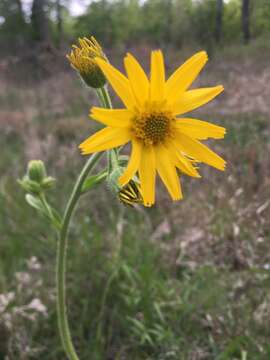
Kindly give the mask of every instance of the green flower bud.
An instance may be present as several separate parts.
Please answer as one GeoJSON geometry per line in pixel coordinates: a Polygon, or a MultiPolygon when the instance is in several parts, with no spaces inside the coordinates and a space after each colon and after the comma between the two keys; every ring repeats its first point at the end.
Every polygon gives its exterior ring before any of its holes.
{"type": "Polygon", "coordinates": [[[28,163],[27,177],[28,175],[29,179],[38,183],[42,183],[42,182],[46,176],[46,170],[44,164],[41,160],[33,160],[28,163]]]}
{"type": "Polygon", "coordinates": [[[55,185],[56,179],[52,177],[46,177],[42,182],[41,184],[42,188],[42,189],[46,190],[51,188],[55,185]]]}
{"type": "Polygon", "coordinates": [[[40,184],[35,181],[30,180],[28,176],[24,176],[22,180],[18,180],[18,182],[21,186],[26,192],[34,195],[38,195],[42,190],[40,184]]]}
{"type": "Polygon", "coordinates": [[[31,194],[34,195],[39,195],[54,186],[55,180],[53,177],[47,176],[46,169],[44,163],[40,160],[33,160],[28,163],[27,170],[27,174],[20,180],[18,180],[18,182],[26,192],[31,194]]]}

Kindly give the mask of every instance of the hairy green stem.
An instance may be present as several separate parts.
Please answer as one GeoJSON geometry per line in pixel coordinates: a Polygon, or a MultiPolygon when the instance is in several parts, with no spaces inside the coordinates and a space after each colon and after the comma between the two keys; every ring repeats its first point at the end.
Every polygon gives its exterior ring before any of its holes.
{"type": "MultiPolygon", "coordinates": [[[[58,325],[62,343],[67,356],[68,356],[69,360],[80,360],[73,345],[68,322],[66,302],[66,291],[65,287],[66,279],[66,263],[68,240],[67,236],[71,218],[80,197],[83,184],[88,175],[102,155],[104,153],[96,153],[89,158],[78,177],[66,207],[61,226],[59,237],[57,252],[56,277],[57,293],[57,303],[58,325]]],[[[105,87],[97,90],[97,94],[102,105],[107,108],[111,108],[112,107],[110,98],[107,90],[105,87]]]]}
{"type": "Polygon", "coordinates": [[[55,230],[60,230],[61,228],[61,224],[59,220],[58,220],[53,212],[51,207],[48,203],[46,199],[46,197],[44,193],[41,193],[39,196],[39,198],[43,205],[45,210],[46,210],[48,216],[52,223],[52,225],[57,229],[55,230]]]}
{"type": "MultiPolygon", "coordinates": [[[[106,108],[112,109],[112,105],[110,97],[108,90],[106,86],[104,86],[98,90],[98,96],[100,100],[102,105],[106,108]]],[[[116,149],[112,149],[107,151],[108,165],[108,174],[110,174],[118,161],[118,153],[116,149]]]]}
{"type": "Polygon", "coordinates": [[[103,88],[98,89],[98,95],[102,105],[107,108],[112,108],[112,105],[110,97],[106,86],[102,87],[103,88]]]}
{"type": "Polygon", "coordinates": [[[62,343],[67,355],[70,360],[79,360],[73,345],[72,342],[68,323],[66,305],[65,277],[67,249],[67,239],[69,224],[74,210],[81,194],[81,188],[87,176],[102,155],[104,153],[96,153],[89,158],[82,170],[76,182],[68,202],[64,215],[61,229],[58,243],[57,256],[57,270],[56,274],[57,290],[57,301],[58,323],[62,343]]]}

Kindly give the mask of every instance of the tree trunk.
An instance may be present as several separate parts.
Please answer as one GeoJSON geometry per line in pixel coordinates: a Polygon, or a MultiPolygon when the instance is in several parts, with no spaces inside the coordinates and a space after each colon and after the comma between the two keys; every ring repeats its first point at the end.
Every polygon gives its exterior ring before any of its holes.
{"type": "Polygon", "coordinates": [[[23,23],[24,21],[24,15],[22,5],[21,0],[16,0],[15,2],[17,6],[18,10],[18,13],[21,20],[22,18],[23,23]]]}
{"type": "Polygon", "coordinates": [[[216,23],[215,34],[215,38],[217,43],[220,43],[222,35],[222,31],[223,15],[223,0],[217,0],[216,5],[216,23]]]}
{"type": "Polygon", "coordinates": [[[250,23],[249,25],[250,19],[250,1],[248,0],[242,0],[242,24],[243,38],[245,43],[248,43],[250,39],[250,23]]]}
{"type": "Polygon", "coordinates": [[[47,15],[46,10],[47,0],[33,0],[32,6],[31,21],[33,31],[33,35],[34,39],[42,43],[45,43],[50,44],[50,39],[49,24],[47,15]]]}
{"type": "Polygon", "coordinates": [[[58,40],[58,48],[61,48],[62,38],[63,25],[62,14],[62,7],[61,0],[57,0],[56,2],[56,6],[57,22],[58,40]]]}

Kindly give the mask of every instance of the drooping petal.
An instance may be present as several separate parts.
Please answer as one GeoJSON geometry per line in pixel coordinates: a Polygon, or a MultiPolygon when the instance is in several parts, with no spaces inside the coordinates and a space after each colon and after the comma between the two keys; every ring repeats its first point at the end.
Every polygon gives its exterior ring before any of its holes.
{"type": "Polygon", "coordinates": [[[89,154],[110,149],[126,144],[130,139],[130,131],[127,129],[106,127],[93,135],[80,144],[79,148],[80,148],[83,154],[89,154]]]}
{"type": "Polygon", "coordinates": [[[180,115],[186,113],[199,107],[207,103],[213,99],[224,90],[223,86],[219,86],[208,88],[203,88],[187,91],[179,95],[179,99],[172,105],[172,111],[173,111],[175,115],[180,115]]]}
{"type": "Polygon", "coordinates": [[[182,172],[192,177],[199,178],[201,177],[197,170],[195,169],[190,160],[185,157],[177,148],[177,147],[172,140],[171,142],[167,144],[168,149],[176,167],[182,172]]]}
{"type": "Polygon", "coordinates": [[[155,154],[152,146],[145,146],[142,151],[142,154],[139,169],[139,173],[141,184],[141,191],[145,206],[150,206],[154,204],[155,200],[155,185],[156,171],[156,167],[155,154]]]}
{"type": "Polygon", "coordinates": [[[115,91],[121,99],[125,105],[129,108],[132,108],[135,104],[135,100],[132,93],[129,81],[128,80],[123,74],[110,64],[107,62],[99,58],[95,58],[95,60],[100,68],[115,91]]]}
{"type": "Polygon", "coordinates": [[[133,93],[134,96],[139,103],[139,104],[143,104],[147,99],[148,101],[149,93],[149,81],[143,69],[136,59],[132,55],[128,53],[124,60],[124,62],[126,70],[131,86],[133,93]]]}
{"type": "Polygon", "coordinates": [[[121,186],[125,185],[130,181],[137,171],[139,167],[141,159],[142,151],[142,144],[139,142],[133,139],[132,144],[132,150],[130,158],[127,167],[124,172],[119,179],[119,182],[121,186]]]}
{"type": "Polygon", "coordinates": [[[204,51],[202,51],[197,53],[190,58],[181,66],[173,73],[167,81],[165,86],[166,96],[169,99],[170,103],[174,103],[177,99],[180,93],[186,91],[187,89],[192,83],[196,78],[206,63],[208,59],[207,53],[204,51]]]}
{"type": "Polygon", "coordinates": [[[164,99],[165,89],[165,76],[164,61],[162,52],[159,50],[155,51],[152,51],[151,56],[151,68],[150,89],[150,93],[151,101],[161,101],[164,99]]]}
{"type": "Polygon", "coordinates": [[[164,146],[160,145],[155,147],[156,157],[156,165],[157,171],[173,200],[178,200],[182,198],[182,194],[180,184],[179,178],[175,167],[171,159],[170,154],[164,146]]]}
{"type": "Polygon", "coordinates": [[[130,124],[130,120],[132,116],[132,112],[130,110],[124,109],[107,109],[103,108],[93,107],[89,115],[92,118],[104,124],[105,125],[112,127],[121,128],[125,128],[129,126],[130,124]]]}
{"type": "Polygon", "coordinates": [[[220,170],[224,171],[226,163],[223,159],[203,144],[179,131],[175,131],[175,141],[179,150],[183,151],[186,154],[196,159],[216,168],[220,170]]]}
{"type": "Polygon", "coordinates": [[[199,178],[201,178],[201,176],[197,170],[193,165],[190,160],[180,153],[177,153],[177,158],[178,162],[176,162],[176,166],[179,170],[188,175],[192,177],[199,178]]]}
{"type": "Polygon", "coordinates": [[[195,119],[183,118],[179,118],[176,124],[176,128],[179,130],[183,133],[193,138],[200,140],[205,140],[209,138],[219,139],[223,138],[226,133],[226,129],[224,128],[208,122],[195,119]]]}

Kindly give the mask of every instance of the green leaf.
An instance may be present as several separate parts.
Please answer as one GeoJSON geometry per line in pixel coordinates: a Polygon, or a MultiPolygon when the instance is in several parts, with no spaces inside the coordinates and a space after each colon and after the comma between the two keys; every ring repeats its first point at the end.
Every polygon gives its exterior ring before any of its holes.
{"type": "Polygon", "coordinates": [[[84,181],[81,191],[81,193],[85,193],[102,182],[107,176],[108,175],[107,170],[106,171],[102,171],[102,172],[96,175],[90,176],[84,181]]]}
{"type": "Polygon", "coordinates": [[[34,208],[44,215],[47,216],[46,210],[45,210],[43,205],[40,199],[39,198],[34,196],[30,194],[26,194],[25,198],[27,203],[34,208]]]}
{"type": "Polygon", "coordinates": [[[51,206],[51,210],[52,212],[53,218],[51,218],[51,220],[54,226],[59,230],[61,229],[62,219],[61,215],[59,214],[57,210],[52,207],[51,206]]]}
{"type": "Polygon", "coordinates": [[[51,206],[52,213],[55,219],[55,220],[61,224],[62,220],[62,218],[58,211],[52,207],[51,206]]]}
{"type": "Polygon", "coordinates": [[[51,221],[55,228],[59,230],[61,227],[62,219],[59,213],[53,208],[48,204],[47,203],[47,208],[44,204],[40,198],[36,196],[30,194],[26,194],[25,199],[26,197],[26,200],[29,205],[37,210],[44,216],[51,221]]]}

